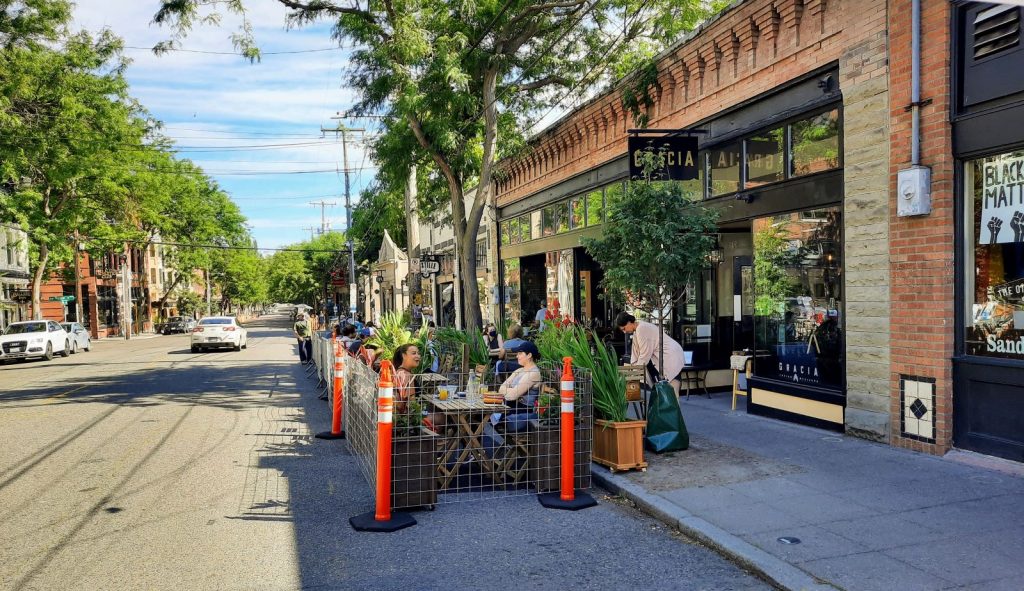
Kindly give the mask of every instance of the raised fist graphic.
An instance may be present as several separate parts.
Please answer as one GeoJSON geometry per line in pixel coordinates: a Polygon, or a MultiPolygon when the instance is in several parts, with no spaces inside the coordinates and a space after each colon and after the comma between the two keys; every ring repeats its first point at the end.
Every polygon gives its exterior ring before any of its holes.
{"type": "Polygon", "coordinates": [[[1024,241],[1024,211],[1019,210],[1015,212],[1010,221],[1010,225],[1014,232],[1015,237],[1014,242],[1020,242],[1024,241]]]}
{"type": "Polygon", "coordinates": [[[991,235],[991,239],[989,244],[996,244],[998,235],[1001,228],[1002,222],[998,217],[992,217],[988,223],[987,226],[990,231],[991,235]]]}

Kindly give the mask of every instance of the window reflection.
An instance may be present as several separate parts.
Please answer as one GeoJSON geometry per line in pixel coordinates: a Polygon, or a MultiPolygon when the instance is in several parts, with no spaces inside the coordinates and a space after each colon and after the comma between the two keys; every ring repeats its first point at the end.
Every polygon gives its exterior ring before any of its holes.
{"type": "Polygon", "coordinates": [[[740,142],[735,142],[709,152],[710,158],[710,184],[712,196],[718,196],[738,191],[740,187],[740,142]]]}
{"type": "Polygon", "coordinates": [[[784,166],[785,126],[752,137],[746,140],[746,156],[747,174],[746,189],[784,180],[784,166]]]}
{"type": "Polygon", "coordinates": [[[791,176],[798,176],[833,169],[839,167],[839,110],[834,110],[791,124],[791,176]]]}
{"type": "Polygon", "coordinates": [[[587,225],[591,226],[603,223],[603,211],[604,207],[603,198],[603,190],[599,189],[589,193],[586,198],[586,209],[587,225]]]}
{"type": "Polygon", "coordinates": [[[838,207],[755,219],[753,223],[755,342],[759,353],[754,369],[758,376],[803,384],[841,389],[843,381],[844,349],[842,330],[842,268],[840,234],[842,216],[838,207]]]}
{"type": "Polygon", "coordinates": [[[569,201],[570,217],[570,225],[569,229],[579,229],[585,227],[586,223],[586,195],[581,195],[573,198],[569,201]]]}
{"type": "Polygon", "coordinates": [[[521,323],[520,288],[520,260],[517,258],[507,259],[502,261],[503,273],[503,292],[502,296],[504,300],[506,314],[508,323],[521,323]]]}
{"type": "Polygon", "coordinates": [[[573,286],[575,275],[575,268],[572,248],[563,250],[547,252],[545,257],[546,277],[546,297],[549,312],[553,315],[574,318],[574,307],[573,286]]]}

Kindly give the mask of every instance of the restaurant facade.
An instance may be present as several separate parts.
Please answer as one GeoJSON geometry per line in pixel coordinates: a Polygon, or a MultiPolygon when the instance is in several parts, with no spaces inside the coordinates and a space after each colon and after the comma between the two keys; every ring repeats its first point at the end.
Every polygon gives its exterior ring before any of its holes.
{"type": "MultiPolygon", "coordinates": [[[[647,114],[650,128],[697,137],[698,179],[680,182],[690,197],[718,211],[717,245],[701,277],[691,277],[691,297],[675,308],[669,331],[693,353],[695,362],[709,365],[708,386],[731,384],[730,354],[744,349],[756,354],[747,411],[894,443],[892,407],[890,221],[890,133],[891,117],[887,18],[891,5],[881,1],[750,0],[735,4],[657,58],[658,79],[647,114]]],[[[627,142],[634,115],[623,107],[619,90],[612,89],[583,104],[533,140],[528,154],[501,164],[504,175],[496,187],[505,319],[529,322],[542,306],[611,335],[614,316],[622,307],[601,290],[602,269],[580,244],[583,237],[600,235],[609,208],[629,183],[627,142]]]]}

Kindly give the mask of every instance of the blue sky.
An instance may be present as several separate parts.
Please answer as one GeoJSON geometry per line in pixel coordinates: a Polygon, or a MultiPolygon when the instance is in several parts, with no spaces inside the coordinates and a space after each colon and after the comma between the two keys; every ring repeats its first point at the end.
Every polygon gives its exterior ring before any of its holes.
{"type": "MultiPolygon", "coordinates": [[[[251,64],[240,56],[196,52],[234,52],[229,36],[236,31],[237,19],[226,15],[220,27],[197,27],[179,44],[183,50],[156,57],[147,48],[171,37],[172,31],[149,24],[160,3],[150,0],[79,0],[75,12],[76,26],[95,32],[107,26],[125,41],[126,53],[134,61],[127,73],[132,95],[166,126],[164,132],[182,148],[180,155],[196,162],[227,191],[242,210],[261,248],[275,248],[310,238],[308,227],[321,225],[320,207],[309,203],[322,200],[338,204],[325,210],[331,229],[345,229],[341,143],[330,133],[323,139],[320,128],[334,128],[339,121],[330,119],[352,106],[353,93],[342,84],[346,55],[331,39],[327,25],[288,31],[284,26],[285,9],[271,0],[249,0],[250,16],[260,48],[267,53],[259,64],[251,64]],[[304,52],[271,56],[276,52],[304,52]]],[[[372,181],[373,164],[360,145],[349,143],[349,164],[353,171],[352,197],[355,203],[360,190],[372,181]]],[[[367,121],[349,121],[350,127],[367,127],[367,121]]]]}

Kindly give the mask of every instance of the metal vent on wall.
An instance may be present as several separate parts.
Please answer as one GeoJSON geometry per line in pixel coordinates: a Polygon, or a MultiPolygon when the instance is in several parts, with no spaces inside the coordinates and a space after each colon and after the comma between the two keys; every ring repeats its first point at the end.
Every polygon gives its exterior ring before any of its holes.
{"type": "Polygon", "coordinates": [[[995,54],[1008,48],[1017,46],[1020,39],[1020,8],[1012,5],[1003,5],[979,12],[974,19],[973,54],[974,59],[980,59],[995,54]]]}

